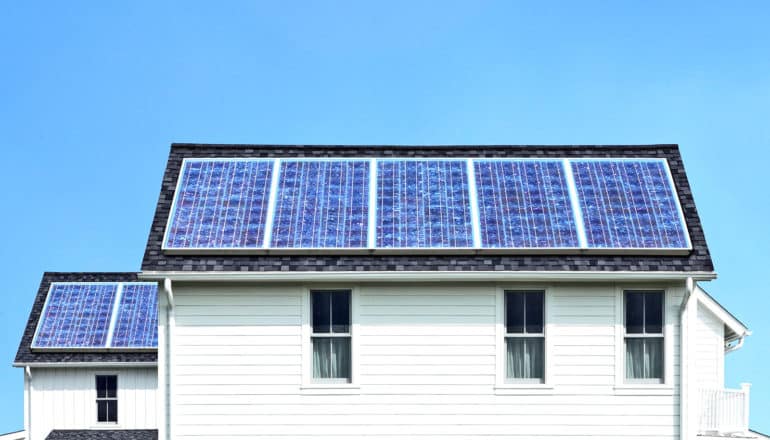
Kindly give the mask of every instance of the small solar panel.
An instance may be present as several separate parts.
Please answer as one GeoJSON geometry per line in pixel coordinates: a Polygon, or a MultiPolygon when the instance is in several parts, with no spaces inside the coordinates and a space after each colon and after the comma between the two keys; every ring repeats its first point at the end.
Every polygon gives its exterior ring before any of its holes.
{"type": "Polygon", "coordinates": [[[278,248],[365,248],[367,244],[369,178],[369,161],[283,161],[278,182],[271,240],[271,246],[278,248]]]}
{"type": "Polygon", "coordinates": [[[96,348],[105,347],[107,340],[111,315],[117,289],[117,284],[113,283],[105,284],[94,283],[88,284],[60,283],[53,283],[49,291],[46,306],[40,318],[36,335],[33,342],[33,348],[96,348]]]}
{"type": "Polygon", "coordinates": [[[377,186],[376,239],[377,247],[386,248],[469,248],[473,246],[471,218],[471,208],[469,198],[467,162],[463,160],[379,160],[377,168],[377,186]]]}
{"type": "Polygon", "coordinates": [[[157,283],[123,283],[111,341],[111,347],[130,348],[152,348],[157,347],[158,337],[158,310],[157,283]]]}
{"type": "Polygon", "coordinates": [[[273,161],[240,159],[241,160],[186,160],[181,171],[178,187],[175,195],[174,208],[167,230],[165,248],[172,249],[220,248],[224,249],[261,247],[263,242],[266,216],[272,175],[273,161]]]}
{"type": "Polygon", "coordinates": [[[645,249],[685,249],[690,247],[689,239],[675,190],[665,161],[655,159],[641,160],[572,160],[571,164],[584,224],[588,248],[645,249]]]}
{"type": "Polygon", "coordinates": [[[579,248],[578,235],[570,199],[570,195],[562,161],[508,160],[482,160],[473,162],[479,210],[481,248],[579,248]]]}

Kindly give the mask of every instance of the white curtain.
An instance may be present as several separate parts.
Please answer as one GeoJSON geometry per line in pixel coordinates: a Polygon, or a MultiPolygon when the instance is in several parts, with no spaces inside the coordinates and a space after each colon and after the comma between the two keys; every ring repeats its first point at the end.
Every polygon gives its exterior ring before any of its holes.
{"type": "Polygon", "coordinates": [[[544,375],[544,338],[540,337],[529,338],[521,337],[506,338],[507,352],[507,359],[506,374],[508,378],[515,379],[543,379],[544,375]]]}
{"type": "Polygon", "coordinates": [[[663,375],[663,338],[626,338],[626,379],[662,379],[663,375]]]}
{"type": "Polygon", "coordinates": [[[312,337],[313,347],[313,377],[321,379],[332,379],[339,378],[350,379],[351,363],[350,337],[312,337]]]}

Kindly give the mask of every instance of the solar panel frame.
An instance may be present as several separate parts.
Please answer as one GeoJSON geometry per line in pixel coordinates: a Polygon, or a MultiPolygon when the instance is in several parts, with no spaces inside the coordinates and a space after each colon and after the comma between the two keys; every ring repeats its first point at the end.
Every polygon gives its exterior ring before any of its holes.
{"type": "Polygon", "coordinates": [[[108,341],[112,314],[117,293],[119,288],[118,283],[112,282],[53,282],[49,287],[44,305],[38,320],[36,328],[32,339],[31,348],[35,350],[65,351],[92,350],[106,349],[108,341]],[[55,289],[62,286],[101,286],[106,287],[111,286],[115,286],[115,290],[112,294],[107,316],[106,326],[103,330],[103,342],[95,345],[40,345],[38,339],[42,330],[45,325],[48,312],[51,306],[51,301],[55,289]]]}
{"type": "MultiPolygon", "coordinates": [[[[260,210],[260,217],[266,219],[269,213],[271,190],[273,185],[276,161],[272,158],[184,158],[181,165],[175,188],[174,195],[169,211],[161,247],[163,251],[172,252],[206,252],[210,250],[257,250],[263,247],[268,228],[267,221],[256,223],[257,231],[253,245],[245,246],[170,246],[169,242],[173,225],[179,210],[180,201],[186,171],[190,165],[197,162],[204,163],[236,163],[240,162],[263,163],[268,166],[266,173],[270,173],[270,177],[266,178],[268,191],[266,195],[267,199],[262,201],[262,206],[260,210]]],[[[242,228],[249,229],[247,222],[243,222],[242,228]]],[[[248,232],[244,239],[248,240],[248,232]]]]}
{"type": "Polygon", "coordinates": [[[662,158],[627,157],[621,158],[602,158],[593,157],[589,158],[569,158],[572,174],[576,174],[575,166],[581,162],[602,162],[631,163],[635,162],[660,164],[665,175],[665,182],[670,193],[670,201],[673,205],[678,224],[685,246],[681,247],[642,247],[636,246],[618,247],[604,247],[593,245],[589,236],[589,226],[587,222],[582,196],[577,183],[577,178],[572,182],[575,186],[577,202],[579,203],[584,225],[583,229],[586,239],[584,250],[588,252],[604,253],[641,254],[652,254],[661,255],[670,253],[677,254],[689,252],[692,248],[690,233],[677,188],[667,160],[662,158]]]}

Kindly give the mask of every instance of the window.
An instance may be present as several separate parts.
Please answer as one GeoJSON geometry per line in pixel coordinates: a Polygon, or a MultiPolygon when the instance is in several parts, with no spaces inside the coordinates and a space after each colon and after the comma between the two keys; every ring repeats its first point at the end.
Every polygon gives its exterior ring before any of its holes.
{"type": "Polygon", "coordinates": [[[640,383],[662,383],[664,371],[664,351],[663,312],[664,294],[660,291],[625,291],[625,333],[624,337],[625,347],[625,377],[627,382],[640,383]]]}
{"type": "Polygon", "coordinates": [[[96,375],[96,388],[97,422],[112,423],[117,423],[118,406],[117,395],[117,375],[96,375]]]}
{"type": "Polygon", "coordinates": [[[351,382],[351,291],[311,291],[311,332],[312,354],[312,379],[323,382],[351,382]]]}
{"type": "Polygon", "coordinates": [[[544,383],[545,363],[544,305],[544,291],[505,291],[505,312],[506,380],[511,382],[538,383],[544,383]]]}

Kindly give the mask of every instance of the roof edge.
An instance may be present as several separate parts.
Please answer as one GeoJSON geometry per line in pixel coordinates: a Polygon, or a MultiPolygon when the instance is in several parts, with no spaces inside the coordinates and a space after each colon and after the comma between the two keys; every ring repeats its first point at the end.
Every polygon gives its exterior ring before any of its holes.
{"type": "Polygon", "coordinates": [[[736,317],[704,289],[699,285],[696,286],[699,296],[699,302],[711,312],[727,326],[736,333],[739,337],[748,336],[752,333],[747,326],[736,317]]]}
{"type": "Polygon", "coordinates": [[[304,148],[328,149],[353,148],[388,149],[452,149],[483,148],[529,148],[578,149],[593,148],[602,149],[606,148],[653,149],[669,148],[679,150],[679,145],[674,143],[646,144],[440,144],[436,145],[428,144],[240,144],[218,143],[194,143],[174,142],[170,144],[172,149],[181,148],[242,148],[246,149],[253,148],[267,149],[304,148]]]}

